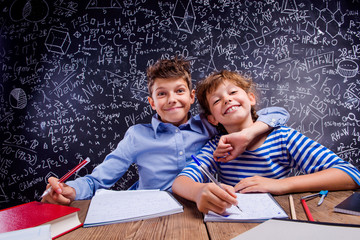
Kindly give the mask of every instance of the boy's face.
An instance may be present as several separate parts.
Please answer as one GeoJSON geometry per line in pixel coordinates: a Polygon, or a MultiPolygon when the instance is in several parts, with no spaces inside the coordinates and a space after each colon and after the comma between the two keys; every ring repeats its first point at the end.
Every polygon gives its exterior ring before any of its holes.
{"type": "Polygon", "coordinates": [[[214,92],[207,94],[207,101],[208,101],[211,114],[208,117],[209,122],[215,125],[220,123],[224,126],[228,133],[239,131],[251,125],[253,122],[251,115],[251,106],[256,104],[255,97],[253,93],[247,93],[241,88],[237,86],[230,81],[225,80],[222,84],[220,84],[214,92]]]}
{"type": "Polygon", "coordinates": [[[171,123],[176,126],[180,126],[182,124],[187,122],[188,118],[188,113],[192,104],[194,103],[195,97],[195,90],[190,91],[187,84],[185,80],[181,78],[163,79],[165,78],[156,78],[154,84],[152,88],[152,96],[147,98],[153,110],[155,110],[161,118],[162,122],[171,123]]]}

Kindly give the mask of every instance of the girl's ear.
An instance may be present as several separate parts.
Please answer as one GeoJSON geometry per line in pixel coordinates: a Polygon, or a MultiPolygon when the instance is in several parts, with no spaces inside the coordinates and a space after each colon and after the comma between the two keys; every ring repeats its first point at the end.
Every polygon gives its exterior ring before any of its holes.
{"type": "Polygon", "coordinates": [[[251,105],[252,106],[256,105],[256,98],[254,93],[250,92],[246,95],[248,95],[251,105]]]}
{"type": "Polygon", "coordinates": [[[220,123],[215,119],[215,117],[214,116],[210,114],[210,115],[207,116],[208,121],[213,125],[216,126],[220,123]]]}
{"type": "Polygon", "coordinates": [[[154,101],[149,95],[148,98],[147,97],[149,103],[152,108],[152,109],[156,111],[156,107],[154,103],[154,101]]]}

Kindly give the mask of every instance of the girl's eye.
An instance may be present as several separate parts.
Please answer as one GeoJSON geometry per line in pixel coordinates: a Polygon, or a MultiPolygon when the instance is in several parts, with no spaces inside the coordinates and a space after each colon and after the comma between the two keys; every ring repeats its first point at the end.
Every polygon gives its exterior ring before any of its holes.
{"type": "Polygon", "coordinates": [[[218,99],[214,101],[213,104],[213,105],[217,104],[220,100],[221,99],[218,99]]]}
{"type": "Polygon", "coordinates": [[[165,92],[159,92],[158,91],[157,96],[164,96],[165,94],[165,92]]]}
{"type": "Polygon", "coordinates": [[[238,92],[234,90],[233,92],[232,90],[230,94],[236,94],[238,92]]]}

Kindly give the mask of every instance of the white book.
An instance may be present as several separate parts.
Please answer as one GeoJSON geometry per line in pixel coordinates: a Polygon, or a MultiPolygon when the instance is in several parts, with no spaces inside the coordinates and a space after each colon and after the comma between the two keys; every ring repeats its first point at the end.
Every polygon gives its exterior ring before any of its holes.
{"type": "Polygon", "coordinates": [[[232,240],[266,239],[287,240],[304,240],[311,239],[322,240],[320,239],[328,240],[351,239],[357,239],[360,234],[360,228],[355,225],[339,224],[333,223],[311,222],[295,220],[287,220],[271,219],[233,238],[232,240]]]}
{"type": "Polygon", "coordinates": [[[288,218],[288,215],[286,213],[273,197],[268,193],[250,193],[246,194],[236,193],[237,195],[238,206],[240,207],[241,211],[234,206],[228,208],[224,214],[220,215],[210,211],[209,213],[204,216],[204,221],[207,222],[263,222],[269,219],[276,218],[288,218]]]}
{"type": "Polygon", "coordinates": [[[131,190],[123,191],[101,190],[96,192],[91,201],[84,224],[84,227],[100,226],[101,225],[125,222],[134,221],[163,216],[183,212],[183,207],[169,192],[157,190],[131,190]]]}

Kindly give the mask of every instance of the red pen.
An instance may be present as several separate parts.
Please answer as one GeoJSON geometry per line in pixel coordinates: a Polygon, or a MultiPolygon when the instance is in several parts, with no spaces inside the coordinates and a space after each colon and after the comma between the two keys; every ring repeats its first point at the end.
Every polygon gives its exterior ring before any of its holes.
{"type": "Polygon", "coordinates": [[[305,199],[301,199],[301,202],[303,206],[305,212],[307,216],[309,221],[314,221],[314,220],[308,207],[306,203],[305,199]]]}
{"type": "MultiPolygon", "coordinates": [[[[62,177],[59,179],[59,183],[65,182],[68,178],[76,172],[77,172],[83,168],[83,167],[91,161],[89,160],[91,159],[87,158],[81,162],[75,167],[70,171],[62,177]]],[[[42,198],[47,195],[47,194],[51,192],[52,188],[51,186],[46,190],[45,190],[41,197],[42,198]]]]}

